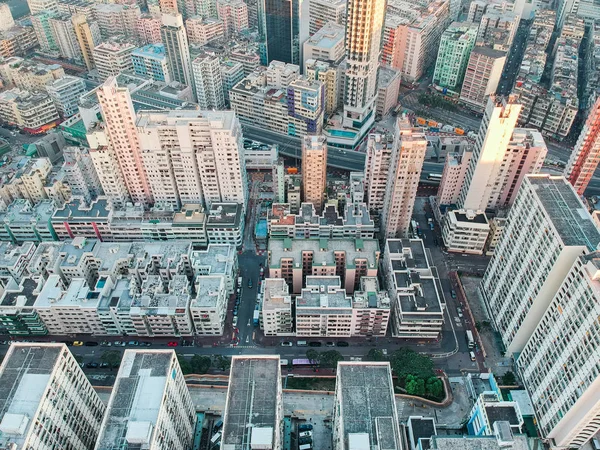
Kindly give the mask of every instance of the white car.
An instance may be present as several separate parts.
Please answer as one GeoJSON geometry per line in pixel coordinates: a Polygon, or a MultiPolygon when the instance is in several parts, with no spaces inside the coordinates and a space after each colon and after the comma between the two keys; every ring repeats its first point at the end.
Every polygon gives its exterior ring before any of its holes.
{"type": "Polygon", "coordinates": [[[237,326],[238,318],[236,315],[233,319],[233,323],[232,321],[234,327],[237,326]]]}

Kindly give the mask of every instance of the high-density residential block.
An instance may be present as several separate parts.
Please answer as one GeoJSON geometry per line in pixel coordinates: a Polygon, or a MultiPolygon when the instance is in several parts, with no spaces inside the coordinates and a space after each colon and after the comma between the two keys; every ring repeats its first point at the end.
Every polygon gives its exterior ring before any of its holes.
{"type": "Polygon", "coordinates": [[[294,329],[294,322],[292,314],[292,299],[289,291],[289,287],[285,280],[280,278],[265,278],[262,284],[262,288],[263,298],[261,306],[261,311],[262,317],[261,324],[261,328],[264,332],[265,336],[275,336],[292,333],[294,329]]]}
{"type": "Polygon", "coordinates": [[[81,50],[83,61],[89,71],[95,69],[95,61],[93,53],[95,47],[97,47],[101,42],[101,37],[99,25],[95,22],[90,20],[88,23],[86,15],[82,13],[73,15],[72,20],[74,31],[81,50]]]}
{"type": "Polygon", "coordinates": [[[596,251],[576,257],[565,276],[555,280],[560,284],[537,326],[516,361],[524,384],[530,396],[536,414],[537,424],[542,436],[550,440],[555,447],[580,448],[600,430],[599,414],[600,402],[598,395],[600,391],[600,324],[598,320],[600,313],[600,254],[596,251]]]}
{"type": "Polygon", "coordinates": [[[507,99],[493,96],[489,98],[466,174],[458,204],[460,208],[467,210],[483,211],[499,206],[499,197],[503,189],[503,185],[498,183],[505,168],[502,163],[505,157],[507,149],[518,119],[521,108],[514,97],[507,99]]]}
{"type": "Polygon", "coordinates": [[[507,354],[513,354],[522,352],[575,261],[580,256],[596,250],[600,240],[600,232],[573,188],[564,177],[541,175],[526,175],[508,215],[506,224],[482,282],[480,291],[493,325],[502,338],[507,354]]]}
{"type": "Polygon", "coordinates": [[[327,62],[319,60],[309,59],[305,61],[304,73],[306,77],[311,80],[317,80],[323,83],[325,91],[325,114],[330,115],[336,111],[341,103],[341,82],[342,74],[339,68],[327,62]]]}
{"type": "Polygon", "coordinates": [[[326,192],[327,144],[324,136],[318,136],[308,135],[303,138],[302,143],[302,189],[304,202],[312,203],[319,214],[322,210],[326,192]]]}
{"type": "Polygon", "coordinates": [[[213,202],[207,213],[206,230],[208,241],[215,244],[230,244],[241,250],[244,233],[244,204],[234,202],[228,203],[221,203],[213,202]]]}
{"type": "Polygon", "coordinates": [[[34,254],[35,250],[35,245],[31,242],[25,242],[18,245],[7,242],[0,242],[0,276],[7,277],[12,277],[15,281],[20,282],[27,274],[27,266],[34,254]]]}
{"type": "Polygon", "coordinates": [[[23,199],[19,199],[7,206],[6,210],[0,213],[0,221],[3,225],[4,229],[0,229],[0,240],[16,243],[49,241],[56,240],[56,234],[51,224],[50,220],[55,210],[54,202],[50,200],[44,200],[39,202],[33,206],[29,200],[23,199]]]}
{"type": "Polygon", "coordinates": [[[280,360],[278,355],[264,355],[260,356],[233,356],[232,360],[223,421],[223,430],[221,440],[221,448],[231,450],[242,450],[250,444],[250,448],[278,450],[282,450],[284,437],[283,432],[283,405],[280,360]]]}
{"type": "Polygon", "coordinates": [[[362,277],[360,291],[355,292],[354,298],[341,287],[341,280],[339,276],[307,276],[305,286],[296,298],[295,307],[295,314],[296,336],[308,337],[331,336],[343,337],[360,336],[385,336],[390,316],[390,300],[386,292],[379,291],[376,277],[362,277]]]}
{"type": "Polygon", "coordinates": [[[442,33],[433,78],[433,83],[441,88],[445,88],[454,92],[458,92],[462,84],[469,60],[470,54],[475,44],[479,25],[467,22],[454,22],[442,33]]]}
{"type": "Polygon", "coordinates": [[[285,89],[294,81],[300,77],[300,66],[296,64],[286,63],[279,61],[271,61],[266,70],[266,82],[268,86],[278,89],[285,89]]]}
{"type": "Polygon", "coordinates": [[[31,21],[35,34],[37,40],[41,49],[46,52],[54,52],[58,51],[58,47],[54,37],[52,28],[49,19],[57,14],[49,11],[45,12],[41,12],[31,16],[31,21]]]}
{"type": "Polygon", "coordinates": [[[507,52],[481,46],[475,46],[471,52],[464,77],[460,94],[460,101],[465,103],[468,106],[481,111],[485,109],[489,96],[496,92],[503,70],[506,59],[507,52]]]}
{"type": "Polygon", "coordinates": [[[6,84],[11,84],[20,89],[27,90],[43,90],[48,84],[65,77],[65,72],[62,66],[55,64],[46,64],[33,62],[21,57],[14,56],[7,58],[3,58],[0,64],[0,75],[6,84]]]}
{"type": "Polygon", "coordinates": [[[87,91],[87,88],[84,80],[80,78],[68,75],[55,80],[46,85],[46,89],[54,104],[59,115],[64,119],[72,116],[78,113],[79,111],[78,105],[80,97],[87,91]]]}
{"type": "Polygon", "coordinates": [[[103,42],[93,49],[93,55],[96,68],[101,79],[105,80],[111,76],[116,76],[125,71],[130,71],[133,69],[132,58],[132,53],[136,46],[127,41],[111,40],[103,42]]]}
{"type": "Polygon", "coordinates": [[[149,178],[156,200],[173,204],[186,203],[205,203],[208,208],[215,202],[234,202],[245,206],[248,195],[246,173],[244,163],[241,127],[235,114],[230,111],[178,111],[145,112],[138,114],[137,123],[140,139],[140,146],[147,173],[154,175],[149,178]]]}
{"type": "Polygon", "coordinates": [[[224,28],[224,23],[222,20],[214,18],[206,18],[199,16],[194,16],[186,19],[185,26],[189,43],[194,44],[204,45],[210,42],[223,37],[225,33],[224,28]]]}
{"type": "Polygon", "coordinates": [[[191,61],[187,36],[183,20],[181,14],[162,14],[161,40],[165,47],[166,53],[169,63],[170,76],[172,80],[179,82],[188,86],[192,86],[192,82],[191,61]]]}
{"type": "Polygon", "coordinates": [[[477,23],[479,23],[479,28],[477,40],[477,45],[492,48],[499,51],[509,52],[515,37],[519,22],[519,17],[513,12],[500,11],[495,9],[488,8],[486,12],[477,23]]]}
{"type": "Polygon", "coordinates": [[[0,410],[2,414],[0,421],[0,444],[2,448],[18,450],[48,448],[49,442],[76,450],[93,450],[98,436],[105,409],[104,405],[83,372],[77,361],[64,344],[40,343],[15,343],[10,346],[0,369],[0,383],[6,390],[0,401],[0,410]]]}
{"type": "Polygon", "coordinates": [[[186,450],[192,446],[196,411],[174,350],[125,350],[96,444],[94,450],[111,450],[124,447],[151,448],[167,448],[175,450],[186,450]]]}
{"type": "Polygon", "coordinates": [[[309,23],[309,33],[311,37],[326,25],[329,22],[333,22],[339,25],[345,25],[346,19],[346,0],[309,0],[309,15],[308,19],[309,23]]]}
{"type": "Polygon", "coordinates": [[[15,125],[30,133],[36,133],[45,132],[54,127],[59,120],[59,116],[51,97],[46,92],[40,91],[24,91],[16,88],[0,93],[0,118],[4,121],[10,124],[15,125]]]}
{"type": "Polygon", "coordinates": [[[103,3],[94,5],[94,15],[104,39],[118,35],[122,35],[128,38],[138,38],[136,27],[138,19],[141,15],[140,7],[135,4],[103,3]]]}
{"type": "Polygon", "coordinates": [[[49,158],[34,158],[22,160],[19,165],[18,169],[0,177],[1,184],[0,189],[0,197],[7,206],[17,199],[28,199],[33,205],[49,197],[44,188],[52,169],[52,164],[49,158]]]}
{"type": "Polygon", "coordinates": [[[37,277],[33,278],[27,277],[18,282],[11,278],[4,286],[4,292],[0,297],[0,333],[13,336],[40,336],[47,335],[48,331],[44,323],[34,307],[35,300],[40,289],[45,280],[37,277]]]}
{"type": "Polygon", "coordinates": [[[384,201],[384,197],[387,190],[388,174],[391,169],[391,163],[394,146],[394,135],[375,132],[368,135],[365,167],[364,172],[364,184],[366,201],[371,212],[379,212],[383,209],[384,201]]]}
{"type": "Polygon", "coordinates": [[[221,110],[225,109],[225,101],[223,81],[221,71],[221,64],[220,57],[213,54],[203,53],[196,57],[192,62],[192,72],[197,101],[200,109],[207,110],[221,110]]]}
{"type": "Polygon", "coordinates": [[[189,305],[191,318],[197,335],[222,335],[224,331],[226,312],[229,295],[226,289],[225,277],[220,275],[197,276],[195,284],[196,297],[192,299],[189,305]]]}
{"type": "Polygon", "coordinates": [[[304,42],[303,47],[303,64],[305,68],[308,60],[316,60],[326,62],[338,66],[345,57],[345,27],[335,22],[327,22],[313,35],[304,42]]]}
{"type": "Polygon", "coordinates": [[[392,309],[391,328],[393,336],[411,339],[438,339],[442,330],[445,304],[440,280],[432,270],[432,262],[428,257],[422,240],[418,239],[387,239],[383,265],[384,274],[391,296],[392,309]]]}
{"type": "MultiPolygon", "coordinates": [[[[151,187],[143,163],[139,137],[135,125],[136,118],[128,86],[119,85],[117,76],[110,76],[96,91],[109,140],[109,146],[112,150],[119,166],[111,169],[120,172],[127,188],[131,200],[145,204],[149,204],[153,202],[151,187]]],[[[104,191],[108,195],[107,189],[103,185],[104,191]]],[[[101,171],[96,167],[99,176],[101,171]]]]}
{"type": "Polygon", "coordinates": [[[378,75],[378,90],[376,108],[376,115],[378,118],[382,118],[388,115],[398,104],[398,98],[401,81],[401,76],[400,72],[390,68],[384,67],[380,67],[378,75]]]}
{"type": "Polygon", "coordinates": [[[579,195],[583,195],[589,183],[592,178],[600,160],[600,97],[592,107],[577,141],[576,145],[571,154],[567,165],[565,169],[564,175],[574,187],[579,195]]]}
{"type": "Polygon", "coordinates": [[[436,198],[438,206],[447,205],[455,205],[458,201],[472,154],[472,148],[468,147],[464,147],[460,153],[447,153],[446,160],[436,198]]]}
{"type": "Polygon", "coordinates": [[[339,362],[337,368],[335,395],[332,420],[333,432],[333,449],[338,450],[366,448],[383,448],[391,450],[399,450],[403,449],[390,366],[388,362],[339,362]]]}
{"type": "Polygon", "coordinates": [[[483,254],[490,230],[490,225],[484,212],[480,211],[466,210],[450,210],[445,215],[442,227],[442,237],[448,252],[454,252],[476,254],[483,254]]]}
{"type": "Polygon", "coordinates": [[[248,7],[244,1],[240,0],[217,0],[216,5],[218,18],[223,21],[225,34],[226,36],[231,37],[249,28],[248,17],[248,7]]]}
{"type": "Polygon", "coordinates": [[[350,294],[359,289],[361,277],[367,276],[371,277],[377,275],[378,265],[380,254],[378,242],[373,239],[285,239],[281,240],[271,239],[268,244],[269,268],[268,275],[272,278],[284,278],[294,294],[300,294],[305,277],[309,275],[320,276],[340,276],[344,281],[343,288],[350,294]]]}
{"type": "Polygon", "coordinates": [[[168,60],[166,54],[164,45],[159,43],[152,44],[149,44],[134,50],[131,55],[133,70],[136,74],[148,77],[156,81],[163,81],[168,83],[171,81],[168,64],[168,60]]]}
{"type": "Polygon", "coordinates": [[[160,34],[161,21],[161,17],[145,14],[137,18],[135,28],[140,43],[145,45],[159,43],[161,42],[161,32],[160,34]]]}
{"type": "Polygon", "coordinates": [[[226,106],[230,106],[230,92],[233,87],[244,79],[244,72],[243,65],[238,62],[230,60],[226,60],[224,61],[220,61],[220,67],[224,100],[225,100],[226,106]]]}
{"type": "Polygon", "coordinates": [[[387,182],[381,214],[381,224],[386,238],[407,237],[418,185],[427,147],[427,141],[422,130],[412,127],[406,117],[401,117],[396,120],[395,135],[387,176],[387,182]]]}
{"type": "Polygon", "coordinates": [[[0,33],[0,56],[6,58],[19,55],[22,56],[26,56],[30,50],[37,45],[37,41],[36,34],[32,26],[16,26],[8,30],[0,33]]]}

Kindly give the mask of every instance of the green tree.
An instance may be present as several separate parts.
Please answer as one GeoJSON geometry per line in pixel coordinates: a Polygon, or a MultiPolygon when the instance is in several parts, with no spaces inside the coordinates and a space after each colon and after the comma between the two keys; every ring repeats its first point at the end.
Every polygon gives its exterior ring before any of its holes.
{"type": "Polygon", "coordinates": [[[385,356],[381,350],[375,348],[371,349],[370,349],[366,356],[366,359],[370,361],[386,361],[387,357],[385,356]]]}
{"type": "Polygon", "coordinates": [[[182,355],[181,354],[177,354],[178,361],[181,367],[182,373],[185,375],[192,373],[192,368],[190,362],[182,355]]]}
{"type": "Polygon", "coordinates": [[[442,380],[436,377],[431,377],[427,379],[425,386],[425,394],[435,399],[442,399],[444,392],[442,380]]]}
{"type": "Polygon", "coordinates": [[[320,357],[319,353],[315,350],[314,349],[310,349],[306,351],[306,358],[313,362],[312,364],[315,366],[318,366],[320,358],[320,357]]]}
{"type": "Polygon", "coordinates": [[[104,351],[100,358],[102,362],[107,363],[111,369],[118,366],[120,364],[122,356],[120,352],[115,350],[104,351]]]}
{"type": "Polygon", "coordinates": [[[210,357],[206,356],[195,355],[191,358],[191,362],[190,362],[193,373],[198,374],[203,374],[207,373],[210,368],[212,364],[212,361],[210,357]]]}
{"type": "Polygon", "coordinates": [[[422,355],[408,348],[400,348],[400,349],[392,353],[390,357],[390,363],[395,375],[399,378],[400,381],[404,381],[408,375],[412,375],[423,380],[427,379],[435,375],[433,368],[433,361],[428,356],[422,355]]]}
{"type": "Polygon", "coordinates": [[[329,350],[331,351],[326,351],[320,354],[320,366],[325,367],[336,368],[339,361],[343,361],[344,358],[339,351],[333,350],[329,350]]]}
{"type": "Polygon", "coordinates": [[[423,379],[412,375],[407,375],[405,385],[405,389],[408,395],[423,396],[425,393],[425,383],[423,379]]]}
{"type": "Polygon", "coordinates": [[[512,386],[517,384],[517,381],[515,376],[513,372],[509,371],[502,376],[502,381],[503,385],[508,386],[512,386]]]}
{"type": "Polygon", "coordinates": [[[228,370],[230,367],[231,363],[229,358],[225,356],[221,355],[216,355],[215,358],[215,366],[224,371],[228,370]]]}

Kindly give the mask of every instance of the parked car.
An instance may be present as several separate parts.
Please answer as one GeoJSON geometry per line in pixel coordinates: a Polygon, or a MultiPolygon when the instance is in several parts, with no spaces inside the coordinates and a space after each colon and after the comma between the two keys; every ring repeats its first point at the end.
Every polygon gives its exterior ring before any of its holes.
{"type": "Polygon", "coordinates": [[[327,341],[329,342],[326,342],[326,346],[329,347],[335,347],[335,342],[331,341],[327,341]]]}
{"type": "Polygon", "coordinates": [[[238,318],[237,316],[233,318],[233,322],[232,323],[234,327],[237,326],[238,318]]]}
{"type": "Polygon", "coordinates": [[[285,341],[281,343],[281,346],[287,347],[291,347],[293,346],[292,342],[288,341],[285,341]]]}
{"type": "Polygon", "coordinates": [[[109,367],[109,363],[105,362],[104,362],[100,364],[100,368],[107,368],[109,367]]]}
{"type": "Polygon", "coordinates": [[[348,347],[349,345],[349,343],[344,341],[339,341],[338,343],[337,341],[337,346],[340,347],[348,347]]]}
{"type": "Polygon", "coordinates": [[[322,343],[317,341],[312,341],[311,343],[310,341],[308,345],[311,347],[321,347],[322,345],[322,343]]]}
{"type": "Polygon", "coordinates": [[[99,364],[94,362],[89,362],[91,363],[87,363],[86,366],[88,368],[98,368],[99,366],[99,364]]]}
{"type": "Polygon", "coordinates": [[[106,341],[102,341],[100,344],[101,346],[105,347],[109,347],[113,344],[110,342],[106,341]]]}
{"type": "Polygon", "coordinates": [[[450,294],[453,299],[457,298],[456,297],[456,292],[454,290],[450,290],[450,294]]]}
{"type": "Polygon", "coordinates": [[[167,346],[172,347],[176,347],[178,346],[178,342],[174,341],[172,341],[167,343],[167,346]]]}
{"type": "Polygon", "coordinates": [[[123,341],[124,342],[120,341],[116,341],[114,344],[115,346],[119,346],[123,347],[127,344],[123,341]]]}
{"type": "Polygon", "coordinates": [[[87,341],[86,343],[85,341],[85,346],[90,346],[88,347],[97,346],[100,345],[96,342],[91,341],[87,341]]]}
{"type": "Polygon", "coordinates": [[[250,290],[253,286],[252,280],[249,277],[248,282],[248,287],[250,290]]]}
{"type": "Polygon", "coordinates": [[[82,346],[85,344],[81,341],[74,341],[72,345],[75,346],[82,346]]]}
{"type": "Polygon", "coordinates": [[[306,431],[313,430],[313,425],[308,423],[306,424],[299,424],[298,427],[298,431],[301,432],[306,431]]]}
{"type": "Polygon", "coordinates": [[[137,341],[130,341],[129,340],[128,345],[133,346],[138,346],[139,344],[139,342],[137,341]]]}

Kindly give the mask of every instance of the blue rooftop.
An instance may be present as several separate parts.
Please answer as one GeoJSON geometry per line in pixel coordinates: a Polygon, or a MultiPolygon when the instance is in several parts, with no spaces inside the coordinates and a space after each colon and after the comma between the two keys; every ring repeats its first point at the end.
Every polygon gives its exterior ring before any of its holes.
{"type": "Polygon", "coordinates": [[[132,56],[137,56],[147,58],[163,59],[167,57],[166,56],[165,48],[163,44],[150,44],[136,49],[132,52],[132,56]]]}

